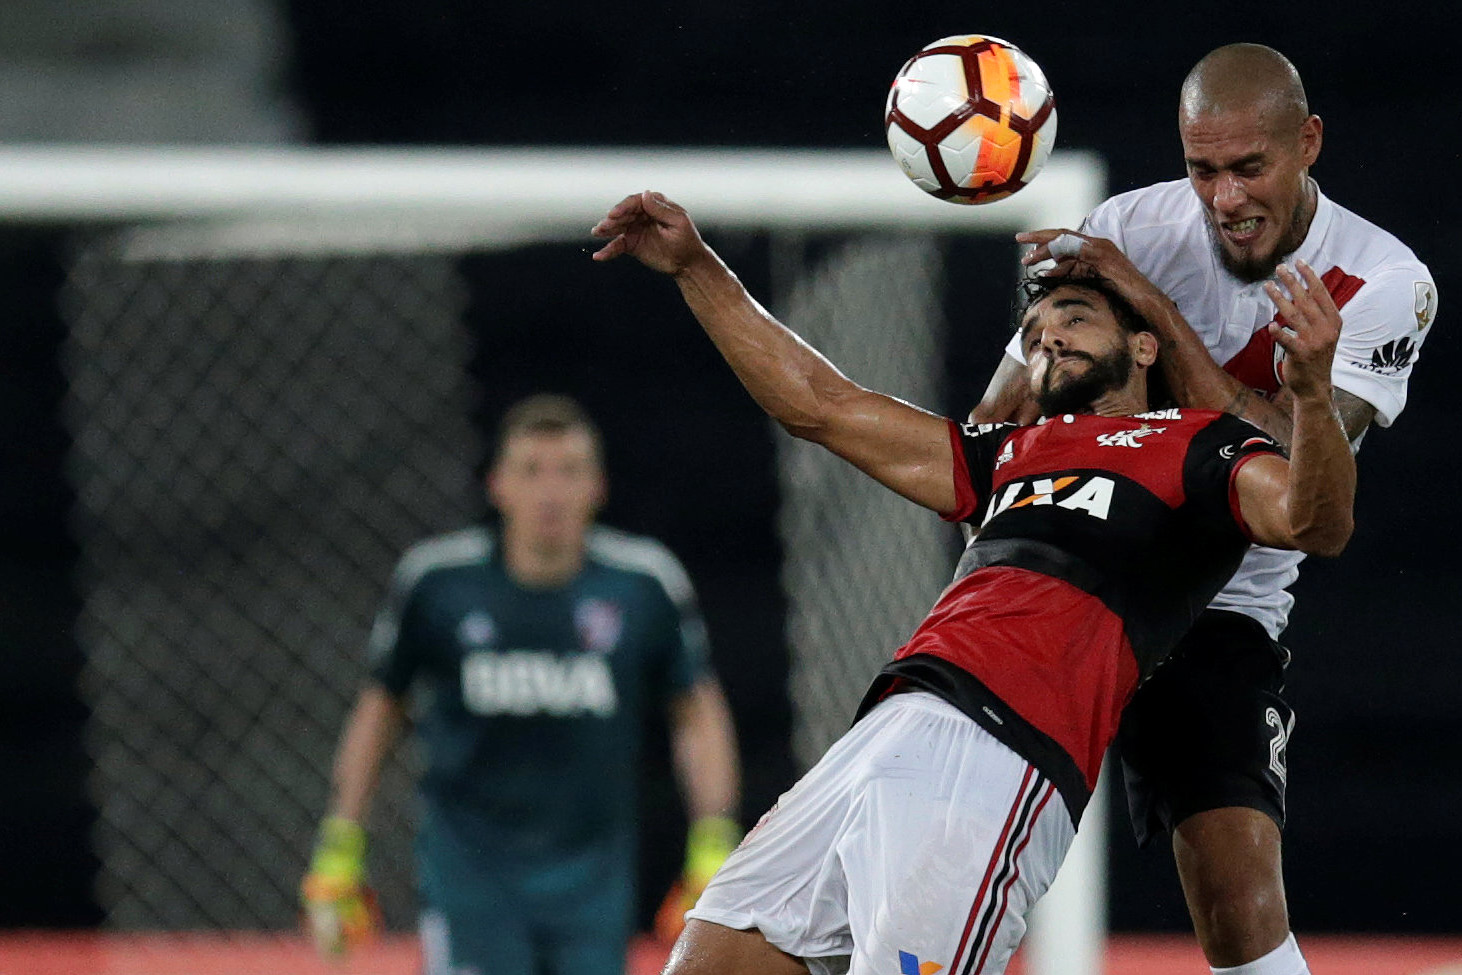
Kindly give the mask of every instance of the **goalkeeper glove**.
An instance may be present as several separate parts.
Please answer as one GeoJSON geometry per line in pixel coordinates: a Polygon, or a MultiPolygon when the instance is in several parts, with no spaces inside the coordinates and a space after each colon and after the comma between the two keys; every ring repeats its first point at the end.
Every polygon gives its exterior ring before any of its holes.
{"type": "Polygon", "coordinates": [[[737,845],[742,835],[738,824],[727,816],[708,816],[696,820],[690,827],[687,837],[685,862],[681,878],[672,887],[656,915],[655,924],[657,937],[666,944],[674,943],[685,926],[684,914],[693,907],[714,875],[737,845]]]}
{"type": "Polygon", "coordinates": [[[310,935],[321,955],[335,959],[372,940],[380,925],[374,894],[364,884],[365,831],[358,823],[339,817],[329,817],[321,825],[309,871],[301,885],[301,898],[310,935]]]}

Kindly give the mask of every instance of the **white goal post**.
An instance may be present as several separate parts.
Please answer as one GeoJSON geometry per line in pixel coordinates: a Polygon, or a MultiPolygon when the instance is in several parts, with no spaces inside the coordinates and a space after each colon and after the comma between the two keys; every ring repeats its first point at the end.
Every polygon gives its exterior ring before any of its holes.
{"type": "MultiPolygon", "coordinates": [[[[0,224],[100,227],[124,257],[140,260],[483,251],[535,243],[583,240],[607,207],[630,192],[653,188],[684,204],[703,228],[793,234],[918,232],[945,235],[1008,235],[1024,229],[1074,225],[1106,195],[1106,170],[1100,158],[1083,152],[1056,152],[1033,184],[1007,200],[981,206],[960,206],[933,199],[912,186],[883,150],[517,148],[513,149],[371,149],[81,146],[0,146],[0,224]]],[[[1056,884],[1038,908],[1027,952],[1034,975],[1092,975],[1100,971],[1105,921],[1104,802],[1096,797],[1056,884]]]]}

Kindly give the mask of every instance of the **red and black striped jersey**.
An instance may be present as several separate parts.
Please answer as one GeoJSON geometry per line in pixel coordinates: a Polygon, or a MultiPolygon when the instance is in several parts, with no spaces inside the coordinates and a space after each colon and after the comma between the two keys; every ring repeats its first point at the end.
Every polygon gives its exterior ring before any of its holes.
{"type": "Polygon", "coordinates": [[[1234,572],[1251,540],[1239,510],[1233,476],[1249,458],[1281,449],[1248,422],[1215,411],[1172,409],[1134,416],[1064,415],[1031,426],[950,424],[959,510],[949,517],[980,528],[960,560],[954,579],[870,692],[869,703],[899,684],[926,688],[944,696],[1052,777],[1076,819],[1089,794],[1125,704],[1234,572]]]}

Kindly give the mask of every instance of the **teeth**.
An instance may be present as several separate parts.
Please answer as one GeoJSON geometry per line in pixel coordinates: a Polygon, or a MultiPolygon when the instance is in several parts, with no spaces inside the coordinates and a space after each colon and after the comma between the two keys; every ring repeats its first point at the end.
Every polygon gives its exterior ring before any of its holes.
{"type": "Polygon", "coordinates": [[[1228,229],[1233,233],[1242,235],[1251,232],[1257,228],[1259,223],[1259,218],[1255,217],[1228,224],[1228,229]]]}

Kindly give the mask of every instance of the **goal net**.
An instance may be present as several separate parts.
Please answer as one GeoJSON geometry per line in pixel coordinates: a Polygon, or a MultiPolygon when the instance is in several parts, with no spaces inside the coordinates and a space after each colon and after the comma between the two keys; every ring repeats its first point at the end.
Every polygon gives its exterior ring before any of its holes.
{"type": "MultiPolygon", "coordinates": [[[[1078,221],[1104,192],[1102,165],[1084,154],[1057,154],[1031,188],[993,207],[954,207],[911,188],[883,152],[136,150],[127,149],[0,149],[0,220],[73,227],[62,295],[74,541],[79,546],[82,642],[103,910],[114,928],[286,928],[296,922],[296,887],[327,792],[333,745],[364,672],[360,648],[394,559],[410,542],[481,514],[473,467],[487,447],[469,416],[474,394],[461,262],[538,246],[547,260],[584,261],[585,230],[624,193],[651,185],[687,205],[705,231],[763,238],[770,307],[860,383],[936,409],[954,407],[945,378],[963,322],[950,307],[951,287],[973,274],[1013,280],[1013,247],[993,269],[962,265],[958,242],[1078,221]]],[[[946,584],[957,544],[951,530],[819,449],[776,433],[796,756],[807,765],[845,728],[862,689],[946,584]]],[[[411,923],[412,754],[404,750],[386,771],[373,817],[372,873],[390,920],[411,923]]]]}

